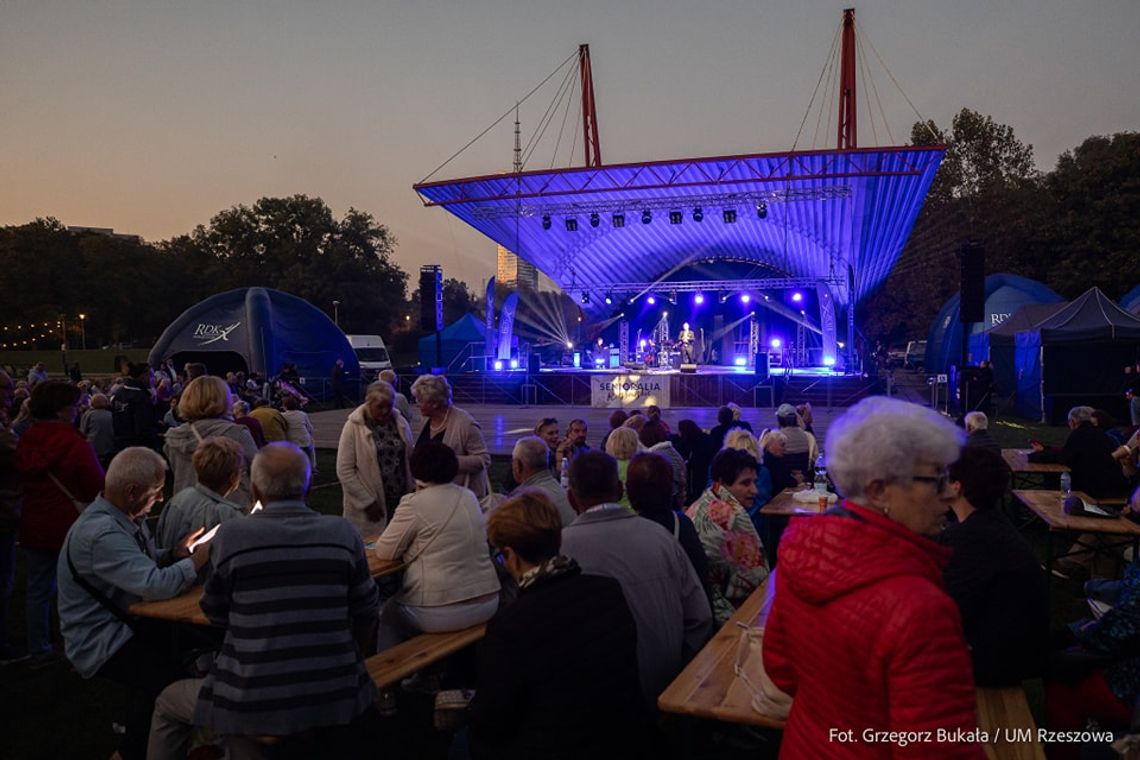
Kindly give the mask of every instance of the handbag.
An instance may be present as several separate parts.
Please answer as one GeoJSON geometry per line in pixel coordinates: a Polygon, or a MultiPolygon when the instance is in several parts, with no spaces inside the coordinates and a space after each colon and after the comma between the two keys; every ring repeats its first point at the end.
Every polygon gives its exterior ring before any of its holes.
{"type": "Polygon", "coordinates": [[[766,717],[782,721],[787,719],[794,699],[777,687],[767,674],[763,664],[762,648],[763,644],[764,628],[748,626],[741,623],[736,624],[742,628],[738,642],[734,670],[736,677],[742,681],[753,696],[751,704],[753,710],[766,717]]]}

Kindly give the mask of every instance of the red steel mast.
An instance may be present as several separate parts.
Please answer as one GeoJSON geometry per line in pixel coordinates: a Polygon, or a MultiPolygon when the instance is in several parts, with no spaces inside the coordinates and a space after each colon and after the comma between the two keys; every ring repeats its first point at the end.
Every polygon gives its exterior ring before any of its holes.
{"type": "Polygon", "coordinates": [[[597,114],[588,44],[581,44],[579,48],[579,67],[581,83],[584,150],[585,167],[602,167],[597,120],[597,114]]]}
{"type": "Polygon", "coordinates": [[[855,8],[844,9],[842,32],[840,81],[839,90],[839,112],[837,126],[837,148],[841,150],[857,148],[856,78],[855,23],[855,8]]]}

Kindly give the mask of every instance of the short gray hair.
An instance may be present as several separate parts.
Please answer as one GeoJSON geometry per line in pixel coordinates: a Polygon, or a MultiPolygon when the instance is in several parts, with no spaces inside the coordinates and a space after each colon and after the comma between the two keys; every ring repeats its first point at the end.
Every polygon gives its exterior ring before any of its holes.
{"type": "Polygon", "coordinates": [[[1089,406],[1077,406],[1070,409],[1068,416],[1068,420],[1078,424],[1091,421],[1095,410],[1089,406]]]}
{"type": "Polygon", "coordinates": [[[390,383],[381,380],[372,383],[367,387],[365,401],[369,401],[373,399],[394,403],[395,395],[396,391],[390,383]]]}
{"type": "Polygon", "coordinates": [[[519,461],[522,466],[529,470],[538,470],[546,467],[550,453],[547,444],[540,438],[536,436],[526,436],[519,439],[514,446],[512,452],[512,459],[519,461]]]}
{"type": "Polygon", "coordinates": [[[168,465],[161,455],[146,447],[137,446],[124,449],[115,456],[108,467],[104,480],[105,490],[122,491],[131,485],[150,488],[159,477],[164,477],[168,465]]]}
{"type": "Polygon", "coordinates": [[[611,431],[607,440],[605,449],[607,454],[619,460],[628,460],[639,451],[641,447],[637,432],[631,427],[624,426],[611,431]]]}
{"type": "Polygon", "coordinates": [[[450,385],[445,377],[434,375],[420,375],[411,386],[411,391],[415,399],[420,402],[434,403],[446,407],[452,404],[452,391],[450,385]]]}
{"type": "Polygon", "coordinates": [[[283,441],[276,441],[268,444],[260,450],[253,460],[251,467],[251,481],[260,496],[268,500],[285,500],[302,499],[308,490],[311,474],[311,465],[308,457],[297,445],[283,441]]]}
{"type": "Polygon", "coordinates": [[[394,387],[396,383],[397,376],[394,370],[390,369],[383,369],[378,374],[378,380],[391,384],[394,387]]]}
{"type": "Polygon", "coordinates": [[[982,430],[988,429],[988,418],[983,412],[977,411],[973,411],[966,414],[964,418],[964,424],[967,431],[982,430]]]}
{"type": "Polygon", "coordinates": [[[861,401],[832,423],[828,431],[828,473],[839,491],[847,498],[858,502],[863,496],[866,485],[875,479],[891,483],[908,480],[913,476],[915,464],[921,461],[942,468],[957,460],[965,434],[951,422],[934,411],[911,403],[884,397],[873,397],[861,401]]]}

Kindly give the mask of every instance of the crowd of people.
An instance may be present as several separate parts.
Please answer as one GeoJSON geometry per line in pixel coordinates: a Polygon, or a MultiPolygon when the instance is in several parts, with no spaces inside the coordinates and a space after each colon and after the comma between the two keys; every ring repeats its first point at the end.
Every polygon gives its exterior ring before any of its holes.
{"type": "MultiPolygon", "coordinates": [[[[1050,720],[1068,728],[1089,717],[1110,722],[1125,716],[1140,689],[1140,662],[1130,641],[1140,622],[1140,563],[1129,566],[1121,583],[1089,587],[1113,605],[1101,620],[1070,629],[1064,647],[1085,646],[1104,656],[1096,669],[1075,674],[1046,670],[1060,639],[1049,631],[1047,578],[1032,549],[1000,508],[1010,476],[983,413],[966,415],[964,431],[932,410],[885,397],[863,400],[830,424],[825,441],[815,436],[811,406],[780,405],[755,431],[738,406],[723,406],[709,432],[687,418],[670,422],[658,407],[613,413],[603,437],[592,439],[586,420],[543,417],[513,445],[509,478],[492,484],[490,452],[476,418],[455,405],[446,377],[421,375],[404,395],[386,370],[345,419],[335,455],[343,515],[319,516],[305,502],[316,465],[312,425],[294,394],[266,399],[261,379],[210,376],[205,367],[126,365],[119,377],[98,382],[52,380],[35,368],[21,382],[0,371],[0,528],[5,620],[17,540],[28,567],[26,651],[5,644],[5,659],[54,660],[52,614],[55,592],[65,657],[81,676],[109,679],[130,688],[121,757],[185,758],[194,725],[212,730],[230,757],[353,755],[376,749],[379,717],[399,711],[399,690],[375,691],[363,660],[418,635],[486,624],[465,727],[455,738],[456,757],[612,757],[665,746],[655,719],[657,698],[701,648],[771,576],[762,661],[772,682],[793,700],[780,746],[787,757],[817,757],[835,730],[969,731],[976,726],[974,686],[1018,686],[1026,678],[1047,676],[1050,720]],[[167,631],[126,613],[133,601],[172,598],[203,581],[202,611],[219,632],[213,651],[190,674],[176,657],[167,631]],[[762,507],[779,492],[809,485],[825,462],[827,482],[842,498],[824,515],[793,519],[782,535],[766,526],[762,507]],[[379,589],[368,566],[368,554],[404,565],[394,583],[379,589]],[[174,493],[153,522],[146,519],[166,490],[169,472],[174,493]]],[[[1065,447],[1037,455],[1069,464],[1075,488],[1126,493],[1140,447],[1140,432],[1112,443],[1084,406],[1072,411],[1065,447]]],[[[943,742],[923,747],[924,757],[981,756],[978,744],[943,742]]],[[[402,688],[438,690],[440,671],[426,671],[402,688]]],[[[880,748],[868,745],[851,756],[876,756],[880,748]]]]}

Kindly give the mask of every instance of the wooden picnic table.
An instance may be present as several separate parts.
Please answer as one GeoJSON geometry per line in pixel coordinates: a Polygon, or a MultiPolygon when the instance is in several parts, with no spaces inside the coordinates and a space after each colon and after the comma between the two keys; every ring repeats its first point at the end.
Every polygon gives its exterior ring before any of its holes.
{"type": "Polygon", "coordinates": [[[1058,474],[1071,471],[1068,466],[1058,463],[1042,463],[1030,462],[1028,458],[1033,449],[1002,449],[1001,454],[1003,459],[1014,473],[1039,474],[1053,473],[1058,474]]]}
{"type": "MultiPolygon", "coordinates": [[[[1096,553],[1117,548],[1130,542],[1135,552],[1140,541],[1140,526],[1123,516],[1113,518],[1066,515],[1063,508],[1064,496],[1060,491],[1034,490],[1014,490],[1012,495],[1048,526],[1045,562],[1047,568],[1051,568],[1054,559],[1053,542],[1055,533],[1076,533],[1078,538],[1064,556],[1085,553],[1096,553]],[[1084,534],[1097,539],[1097,543],[1087,543],[1079,539],[1084,534]],[[1115,537],[1122,540],[1111,543],[1105,541],[1105,537],[1115,537]]],[[[1124,505],[1125,500],[1121,498],[1094,499],[1083,492],[1073,491],[1073,495],[1093,504],[1103,503],[1117,507],[1124,505]]]]}
{"type": "MultiPolygon", "coordinates": [[[[768,503],[761,507],[760,512],[763,516],[780,517],[789,517],[799,515],[821,514],[817,497],[808,502],[798,501],[793,496],[798,491],[791,489],[785,489],[773,497],[768,503]]],[[[838,502],[829,502],[829,509],[838,502]]]]}
{"type": "MultiPolygon", "coordinates": [[[[162,620],[178,623],[187,623],[197,625],[210,625],[210,621],[201,610],[199,604],[203,591],[202,585],[195,585],[181,595],[165,600],[137,602],[129,606],[129,612],[137,616],[162,620]]],[[[371,550],[366,555],[373,577],[380,577],[400,571],[405,567],[401,561],[380,560],[371,550]]]]}

